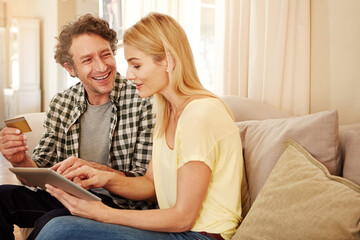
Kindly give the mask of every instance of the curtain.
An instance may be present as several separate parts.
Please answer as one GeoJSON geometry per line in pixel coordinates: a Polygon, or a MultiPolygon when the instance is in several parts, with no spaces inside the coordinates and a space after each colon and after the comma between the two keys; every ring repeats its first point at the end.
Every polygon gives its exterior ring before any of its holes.
{"type": "Polygon", "coordinates": [[[309,113],[310,81],[310,0],[226,0],[225,12],[224,63],[224,95],[236,95],[256,100],[270,105],[294,115],[301,115],[309,113]]]}

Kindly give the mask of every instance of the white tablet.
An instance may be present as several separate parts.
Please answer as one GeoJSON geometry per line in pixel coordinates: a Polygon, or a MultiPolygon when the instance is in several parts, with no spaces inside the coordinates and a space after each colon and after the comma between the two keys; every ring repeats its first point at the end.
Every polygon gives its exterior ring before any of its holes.
{"type": "Polygon", "coordinates": [[[95,195],[78,185],[61,175],[53,170],[49,168],[41,168],[19,167],[14,168],[9,168],[10,171],[14,173],[18,176],[26,180],[30,183],[44,190],[46,189],[44,184],[49,184],[61,189],[66,192],[82,199],[89,200],[101,201],[101,198],[95,195]]]}

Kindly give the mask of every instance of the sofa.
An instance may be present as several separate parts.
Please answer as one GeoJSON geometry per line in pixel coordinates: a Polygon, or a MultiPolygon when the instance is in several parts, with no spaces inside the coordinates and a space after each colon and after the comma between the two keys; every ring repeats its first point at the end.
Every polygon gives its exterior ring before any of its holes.
{"type": "Polygon", "coordinates": [[[242,187],[242,214],[243,220],[232,238],[237,240],[250,239],[293,239],[312,239],[316,240],[327,239],[360,239],[360,123],[339,126],[337,110],[333,109],[303,116],[292,116],[267,105],[248,99],[235,96],[222,96],[233,114],[242,140],[244,161],[244,175],[242,187]]]}
{"type": "MultiPolygon", "coordinates": [[[[317,113],[300,116],[292,116],[272,107],[249,99],[236,96],[221,96],[234,116],[242,140],[244,157],[244,167],[242,187],[242,215],[243,219],[233,238],[237,240],[244,239],[321,239],[360,239],[360,123],[348,125],[339,126],[337,110],[333,109],[317,113]]],[[[24,114],[34,132],[28,133],[28,144],[32,150],[39,140],[45,113],[40,113],[34,114],[24,114]]]]}

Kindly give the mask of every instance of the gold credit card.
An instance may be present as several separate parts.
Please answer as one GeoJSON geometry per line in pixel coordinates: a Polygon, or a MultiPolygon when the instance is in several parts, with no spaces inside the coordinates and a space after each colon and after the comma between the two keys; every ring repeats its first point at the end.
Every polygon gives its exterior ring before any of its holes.
{"type": "Polygon", "coordinates": [[[19,129],[23,133],[30,132],[32,131],[28,123],[24,117],[18,117],[20,118],[16,118],[5,120],[5,123],[7,127],[11,127],[19,129]]]}

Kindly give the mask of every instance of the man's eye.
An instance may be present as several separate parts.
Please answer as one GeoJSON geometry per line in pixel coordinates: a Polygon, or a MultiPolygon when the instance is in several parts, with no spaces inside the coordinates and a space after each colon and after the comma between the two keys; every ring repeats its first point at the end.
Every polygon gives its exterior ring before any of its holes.
{"type": "Polygon", "coordinates": [[[102,55],[104,56],[102,57],[108,57],[112,55],[111,53],[107,53],[102,55]]]}
{"type": "Polygon", "coordinates": [[[83,63],[87,63],[91,61],[91,59],[86,59],[81,62],[83,63]]]}

